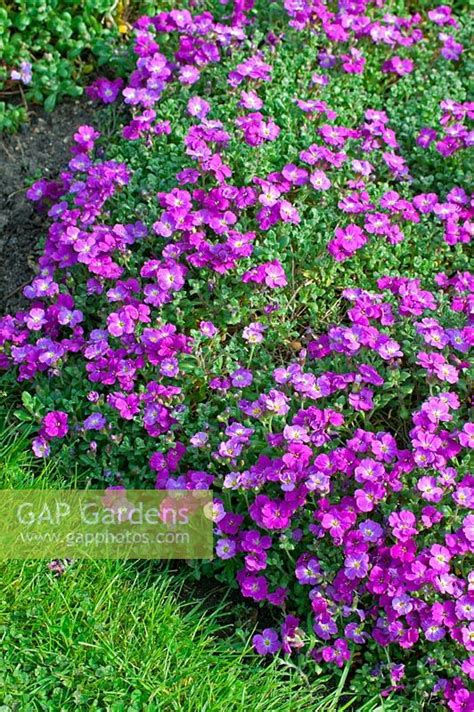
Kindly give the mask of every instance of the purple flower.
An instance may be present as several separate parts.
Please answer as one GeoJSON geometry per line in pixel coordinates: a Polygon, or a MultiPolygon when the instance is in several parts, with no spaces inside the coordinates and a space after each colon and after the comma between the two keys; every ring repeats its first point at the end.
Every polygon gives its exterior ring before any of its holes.
{"type": "Polygon", "coordinates": [[[402,594],[394,597],[391,603],[393,609],[397,614],[399,616],[406,615],[413,610],[413,599],[406,594],[402,594]]]}
{"type": "Polygon", "coordinates": [[[440,33],[439,37],[443,43],[443,46],[441,50],[441,55],[446,59],[452,61],[457,61],[460,57],[464,50],[464,48],[462,44],[455,41],[453,37],[444,33],[440,33]]]}
{"type": "Polygon", "coordinates": [[[351,393],[349,395],[349,402],[352,407],[356,410],[361,411],[369,411],[374,408],[373,397],[373,390],[366,388],[362,388],[360,391],[351,393]]]}
{"type": "Polygon", "coordinates": [[[243,388],[248,386],[252,384],[253,380],[253,376],[250,370],[239,368],[231,374],[231,382],[233,387],[238,388],[243,388]]]}
{"type": "Polygon", "coordinates": [[[44,437],[40,436],[34,439],[32,443],[32,449],[36,457],[41,458],[49,456],[50,452],[50,446],[47,440],[44,437]]]}
{"type": "Polygon", "coordinates": [[[262,343],[263,339],[263,336],[266,326],[259,322],[253,322],[248,326],[243,329],[242,335],[245,340],[252,344],[262,343]]]}
{"type": "Polygon", "coordinates": [[[193,447],[198,447],[196,448],[205,447],[209,439],[208,435],[204,432],[197,432],[190,438],[190,442],[193,447]]]}
{"type": "Polygon", "coordinates": [[[178,376],[179,372],[179,367],[178,360],[173,357],[169,357],[163,359],[160,364],[159,368],[162,375],[170,378],[174,378],[178,376]]]}
{"type": "Polygon", "coordinates": [[[368,638],[368,634],[363,632],[363,626],[359,624],[355,623],[350,623],[345,626],[344,633],[345,637],[359,645],[365,643],[368,638]]]}
{"type": "Polygon", "coordinates": [[[200,324],[200,333],[209,338],[210,338],[214,337],[218,332],[218,330],[212,322],[208,321],[201,321],[200,324]]]}
{"type": "Polygon", "coordinates": [[[83,428],[86,430],[99,430],[103,429],[106,425],[107,421],[105,417],[102,413],[97,412],[92,414],[85,419],[83,423],[83,428]]]}
{"type": "Polygon", "coordinates": [[[436,642],[444,638],[446,634],[446,629],[441,625],[432,620],[428,620],[423,623],[423,628],[426,639],[432,642],[436,642]]]}
{"type": "Polygon", "coordinates": [[[274,654],[282,647],[277,633],[274,629],[268,628],[263,630],[261,634],[255,635],[252,639],[253,645],[257,653],[261,655],[274,654]]]}
{"type": "MultiPolygon", "coordinates": [[[[437,137],[437,132],[433,129],[427,127],[423,127],[420,131],[416,140],[416,143],[423,148],[429,147],[437,137]]],[[[414,200],[414,204],[417,209],[420,209],[421,202],[423,198],[420,196],[416,196],[414,200]]],[[[421,212],[430,212],[432,206],[427,205],[423,205],[421,212]]]]}
{"type": "Polygon", "coordinates": [[[448,6],[444,5],[440,5],[429,11],[428,11],[427,15],[430,20],[438,25],[443,25],[447,24],[449,25],[458,26],[458,24],[452,15],[452,8],[448,6]]]}
{"type": "Polygon", "coordinates": [[[347,578],[352,580],[356,578],[363,578],[368,574],[369,557],[365,552],[360,554],[355,554],[349,555],[345,558],[344,567],[344,572],[347,578]]]}
{"type": "Polygon", "coordinates": [[[304,557],[296,567],[295,571],[296,577],[301,584],[316,584],[320,578],[320,568],[319,561],[314,557],[309,558],[304,557]]]}
{"type": "Polygon", "coordinates": [[[23,61],[20,65],[20,69],[11,71],[10,78],[15,81],[21,81],[23,84],[28,85],[32,82],[32,66],[30,62],[23,61]]]}
{"type": "Polygon", "coordinates": [[[369,519],[364,521],[359,524],[359,530],[362,534],[364,541],[369,542],[376,542],[382,537],[383,531],[382,527],[376,522],[369,519]]]}
{"type": "Polygon", "coordinates": [[[328,640],[333,636],[338,634],[338,628],[336,623],[332,617],[329,614],[325,613],[318,617],[315,621],[313,625],[313,629],[316,634],[320,639],[324,640],[328,640]]]}
{"type": "Polygon", "coordinates": [[[216,546],[216,554],[219,558],[224,560],[229,559],[234,557],[236,553],[236,544],[234,540],[225,538],[218,539],[216,546]]]}

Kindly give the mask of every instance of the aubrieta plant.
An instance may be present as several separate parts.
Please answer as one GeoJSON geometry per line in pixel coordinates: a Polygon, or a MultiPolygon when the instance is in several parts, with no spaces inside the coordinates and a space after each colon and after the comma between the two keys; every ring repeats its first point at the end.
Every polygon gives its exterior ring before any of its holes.
{"type": "Polygon", "coordinates": [[[468,272],[472,206],[464,160],[472,108],[465,96],[461,22],[447,6],[430,7],[414,15],[393,14],[379,2],[342,2],[336,7],[310,0],[259,7],[246,0],[160,13],[137,20],[133,45],[135,63],[126,82],[99,77],[87,92],[109,106],[118,132],[104,140],[96,128],[84,125],[76,132],[72,160],[57,181],[38,180],[27,193],[52,220],[36,276],[24,293],[29,306],[0,320],[0,366],[21,385],[24,408],[17,415],[34,426],[33,450],[39,458],[53,454],[85,467],[93,484],[214,490],[215,560],[195,563],[196,574],[212,575],[239,589],[251,604],[267,608],[266,619],[276,621],[255,635],[254,646],[260,655],[306,655],[309,666],[344,668],[359,695],[395,696],[400,706],[466,712],[473,708],[474,650],[474,477],[469,470],[474,437],[471,413],[474,277],[468,272]],[[434,112],[441,101],[443,134],[434,139],[435,182],[419,132],[427,129],[424,108],[416,119],[411,89],[426,84],[434,112]],[[432,66],[450,81],[450,95],[440,96],[446,85],[432,77],[432,66]]]}
{"type": "Polygon", "coordinates": [[[127,27],[121,19],[119,9],[125,3],[108,0],[18,0],[1,5],[0,15],[0,131],[14,131],[26,120],[29,103],[41,104],[50,112],[63,97],[77,97],[82,94],[84,79],[95,67],[109,61],[119,36],[119,31],[126,31],[127,27]]]}

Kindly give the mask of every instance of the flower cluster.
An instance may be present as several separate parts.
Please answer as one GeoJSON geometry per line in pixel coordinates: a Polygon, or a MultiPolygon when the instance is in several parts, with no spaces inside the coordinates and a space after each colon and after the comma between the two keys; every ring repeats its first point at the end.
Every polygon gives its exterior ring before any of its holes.
{"type": "Polygon", "coordinates": [[[445,60],[458,61],[465,47],[446,30],[454,31],[460,27],[449,6],[441,5],[428,11],[424,17],[420,12],[404,16],[398,16],[387,12],[383,4],[366,0],[352,3],[348,2],[338,3],[337,12],[332,11],[324,0],[285,0],[284,7],[290,18],[289,25],[297,30],[308,28],[316,29],[327,41],[331,50],[320,52],[319,61],[321,68],[334,68],[339,62],[344,72],[356,74],[363,73],[366,61],[363,52],[370,52],[370,44],[385,47],[389,58],[382,64],[381,71],[403,76],[413,70],[414,64],[410,58],[404,58],[391,52],[399,50],[406,52],[425,40],[425,27],[435,25],[445,29],[437,35],[441,46],[440,54],[445,60]],[[383,9],[383,14],[375,12],[369,16],[367,10],[372,7],[383,9]],[[335,49],[340,45],[342,53],[336,54],[335,49]],[[347,47],[349,52],[343,53],[347,47]]]}
{"type": "Polygon", "coordinates": [[[466,121],[472,121],[474,118],[474,102],[468,102],[460,103],[447,99],[441,102],[440,107],[443,111],[440,121],[440,127],[439,132],[433,128],[425,127],[421,129],[417,138],[417,144],[423,148],[427,148],[433,144],[437,152],[444,157],[448,157],[460,150],[471,147],[474,142],[474,132],[465,125],[466,121]]]}

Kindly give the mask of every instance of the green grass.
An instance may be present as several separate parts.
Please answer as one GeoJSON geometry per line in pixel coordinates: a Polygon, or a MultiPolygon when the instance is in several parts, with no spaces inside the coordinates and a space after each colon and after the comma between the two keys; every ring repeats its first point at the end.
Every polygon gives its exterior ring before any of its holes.
{"type": "Polygon", "coordinates": [[[138,572],[131,562],[76,562],[60,579],[48,572],[45,562],[10,563],[2,566],[0,626],[0,701],[11,710],[135,710],[217,711],[227,708],[234,710],[313,710],[318,686],[308,686],[295,669],[279,667],[277,661],[266,667],[244,648],[235,651],[237,640],[226,627],[223,606],[210,612],[200,603],[183,601],[175,578],[152,570],[138,572]]]}
{"type": "MultiPolygon", "coordinates": [[[[324,677],[311,681],[291,663],[275,659],[269,665],[250,651],[247,635],[235,630],[232,610],[225,600],[216,605],[189,594],[184,573],[172,573],[149,562],[75,561],[60,578],[50,572],[46,561],[10,562],[0,564],[0,707],[1,711],[72,710],[215,712],[227,709],[278,712],[297,710],[331,710],[330,700],[320,708],[320,703],[327,694],[324,677]]],[[[53,464],[42,468],[34,464],[26,446],[25,433],[20,437],[16,429],[8,429],[0,439],[0,487],[5,488],[61,486],[63,476],[53,464]]],[[[76,479],[75,473],[68,473],[68,484],[76,479]]]]}

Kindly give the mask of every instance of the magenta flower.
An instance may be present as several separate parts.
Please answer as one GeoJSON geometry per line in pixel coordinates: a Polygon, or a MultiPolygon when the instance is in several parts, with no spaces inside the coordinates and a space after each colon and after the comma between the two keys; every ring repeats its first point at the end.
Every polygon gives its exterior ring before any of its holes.
{"type": "Polygon", "coordinates": [[[325,513],[321,521],[322,527],[328,531],[332,537],[338,539],[342,537],[347,529],[351,527],[347,517],[344,513],[325,513]]]}
{"type": "Polygon", "coordinates": [[[474,280],[464,265],[472,232],[472,202],[457,153],[472,146],[472,102],[443,98],[432,126],[409,122],[399,137],[404,109],[389,97],[387,111],[366,107],[361,117],[337,113],[322,97],[338,82],[352,90],[368,83],[350,75],[370,70],[370,85],[414,87],[410,73],[425,74],[431,57],[438,68],[465,58],[452,9],[445,6],[401,16],[382,4],[347,0],[334,6],[314,0],[284,0],[277,35],[270,15],[260,38],[250,24],[258,15],[254,0],[235,0],[214,17],[210,5],[193,1],[186,10],[174,9],[136,19],[131,49],[136,62],[122,93],[120,80],[97,79],[86,93],[102,102],[121,101],[130,113],[127,125],[104,138],[90,125],[77,130],[71,159],[57,180],[36,180],[27,193],[50,221],[36,276],[23,292],[30,304],[0,319],[0,365],[36,392],[47,414],[31,446],[38,457],[48,456],[52,437],[64,437],[70,426],[65,411],[74,412],[74,457],[92,457],[107,481],[146,482],[179,498],[184,489],[197,507],[201,490],[220,492],[209,511],[216,538],[216,566],[229,583],[234,576],[245,598],[280,616],[281,629],[264,629],[253,641],[258,654],[297,654],[315,635],[319,642],[309,653],[317,663],[343,666],[355,655],[354,681],[366,669],[375,692],[387,698],[402,688],[408,701],[414,684],[408,673],[420,658],[433,673],[432,704],[463,712],[473,706],[467,686],[473,672],[474,576],[466,562],[474,546],[474,478],[467,463],[474,436],[468,416],[474,280]],[[317,30],[316,70],[302,60],[303,78],[283,77],[284,61],[317,30]],[[423,241],[431,241],[444,270],[428,288],[430,264],[423,241]],[[435,192],[416,192],[431,164],[439,164],[435,192]],[[212,67],[237,55],[226,88],[212,67]],[[387,662],[376,646],[387,648],[408,666],[387,662]],[[130,168],[108,156],[126,155],[130,168]],[[441,674],[439,660],[450,663],[441,674]]]}
{"type": "Polygon", "coordinates": [[[346,640],[342,638],[336,640],[332,647],[326,647],[322,649],[322,657],[325,662],[330,662],[341,668],[343,667],[346,662],[350,659],[351,655],[346,640]]]}
{"type": "Polygon", "coordinates": [[[450,550],[441,545],[435,544],[430,547],[430,556],[429,563],[432,568],[437,571],[444,573],[450,570],[449,562],[451,558],[450,550]]]}
{"type": "Polygon", "coordinates": [[[42,423],[42,433],[48,438],[63,438],[68,432],[68,414],[61,411],[51,411],[44,416],[42,423]]]}
{"type": "Polygon", "coordinates": [[[461,628],[462,641],[466,649],[470,652],[474,651],[474,623],[470,623],[470,624],[461,628]]]}
{"type": "Polygon", "coordinates": [[[45,315],[45,311],[40,308],[32,308],[29,312],[26,319],[26,324],[29,329],[33,331],[40,331],[46,322],[45,315]]]}
{"type": "Polygon", "coordinates": [[[269,500],[262,508],[262,523],[265,528],[270,529],[285,529],[289,526],[291,510],[285,502],[280,502],[269,500]]]}
{"type": "Polygon", "coordinates": [[[200,330],[201,334],[202,334],[208,338],[211,338],[215,336],[218,332],[218,330],[212,322],[209,322],[204,321],[200,322],[200,330]]]}
{"type": "Polygon", "coordinates": [[[390,360],[396,358],[400,358],[403,356],[403,352],[401,351],[400,346],[397,342],[391,339],[387,339],[381,343],[381,344],[378,348],[378,352],[384,360],[390,360]]]}
{"type": "Polygon", "coordinates": [[[468,541],[474,543],[474,515],[469,515],[464,518],[462,528],[463,532],[468,541]]]}
{"type": "Polygon", "coordinates": [[[259,576],[245,575],[240,582],[241,590],[243,597],[251,598],[255,601],[261,601],[266,598],[268,591],[268,584],[266,578],[263,576],[259,576]]]}
{"type": "Polygon", "coordinates": [[[250,90],[251,91],[242,91],[240,95],[241,96],[240,105],[249,110],[253,111],[257,111],[263,107],[263,102],[254,91],[250,90]]]}
{"type": "Polygon", "coordinates": [[[366,244],[367,239],[362,229],[356,225],[350,225],[345,228],[336,228],[335,233],[335,239],[331,240],[328,245],[328,250],[333,257],[338,261],[342,261],[348,258],[355,252],[366,244]]]}
{"type": "Polygon", "coordinates": [[[198,96],[194,96],[188,100],[187,109],[189,114],[200,119],[205,118],[209,112],[211,108],[209,103],[205,100],[198,96]]]}
{"type": "Polygon", "coordinates": [[[412,60],[408,59],[404,59],[396,55],[389,60],[388,60],[383,64],[382,69],[383,72],[391,72],[396,74],[400,76],[404,76],[412,72],[414,68],[414,64],[412,60]]]}
{"type": "Polygon", "coordinates": [[[180,68],[179,73],[179,80],[182,84],[186,85],[190,85],[194,84],[198,81],[200,77],[200,73],[198,69],[191,65],[185,65],[180,68]]]}
{"type": "Polygon", "coordinates": [[[283,222],[298,224],[300,223],[300,217],[298,211],[289,201],[283,200],[278,202],[279,213],[281,218],[283,222]]]}
{"type": "Polygon", "coordinates": [[[74,135],[74,139],[82,151],[90,151],[94,147],[95,141],[99,138],[100,134],[91,126],[86,125],[82,125],[74,135]]]}
{"type": "Polygon", "coordinates": [[[416,524],[416,519],[413,513],[407,510],[402,510],[399,512],[393,512],[389,517],[389,523],[392,529],[393,536],[402,542],[407,540],[417,533],[416,524]]]}
{"type": "Polygon", "coordinates": [[[341,59],[343,60],[342,66],[344,70],[348,73],[353,74],[361,74],[363,73],[366,61],[365,57],[362,55],[361,51],[352,47],[349,54],[341,55],[341,59]]]}
{"type": "Polygon", "coordinates": [[[114,80],[109,80],[104,77],[100,77],[89,86],[85,88],[88,96],[94,99],[99,100],[106,104],[112,103],[116,100],[124,82],[120,77],[114,80]]]}
{"type": "Polygon", "coordinates": [[[331,186],[331,181],[327,177],[324,171],[318,170],[310,175],[310,182],[314,189],[318,191],[324,191],[328,190],[331,186]]]}
{"type": "Polygon", "coordinates": [[[460,444],[467,448],[474,448],[474,423],[465,423],[462,430],[458,436],[460,444]]]}
{"type": "Polygon", "coordinates": [[[273,288],[282,287],[286,286],[287,280],[285,273],[281,264],[278,260],[273,260],[273,261],[265,265],[265,284],[269,287],[273,288]]]}

